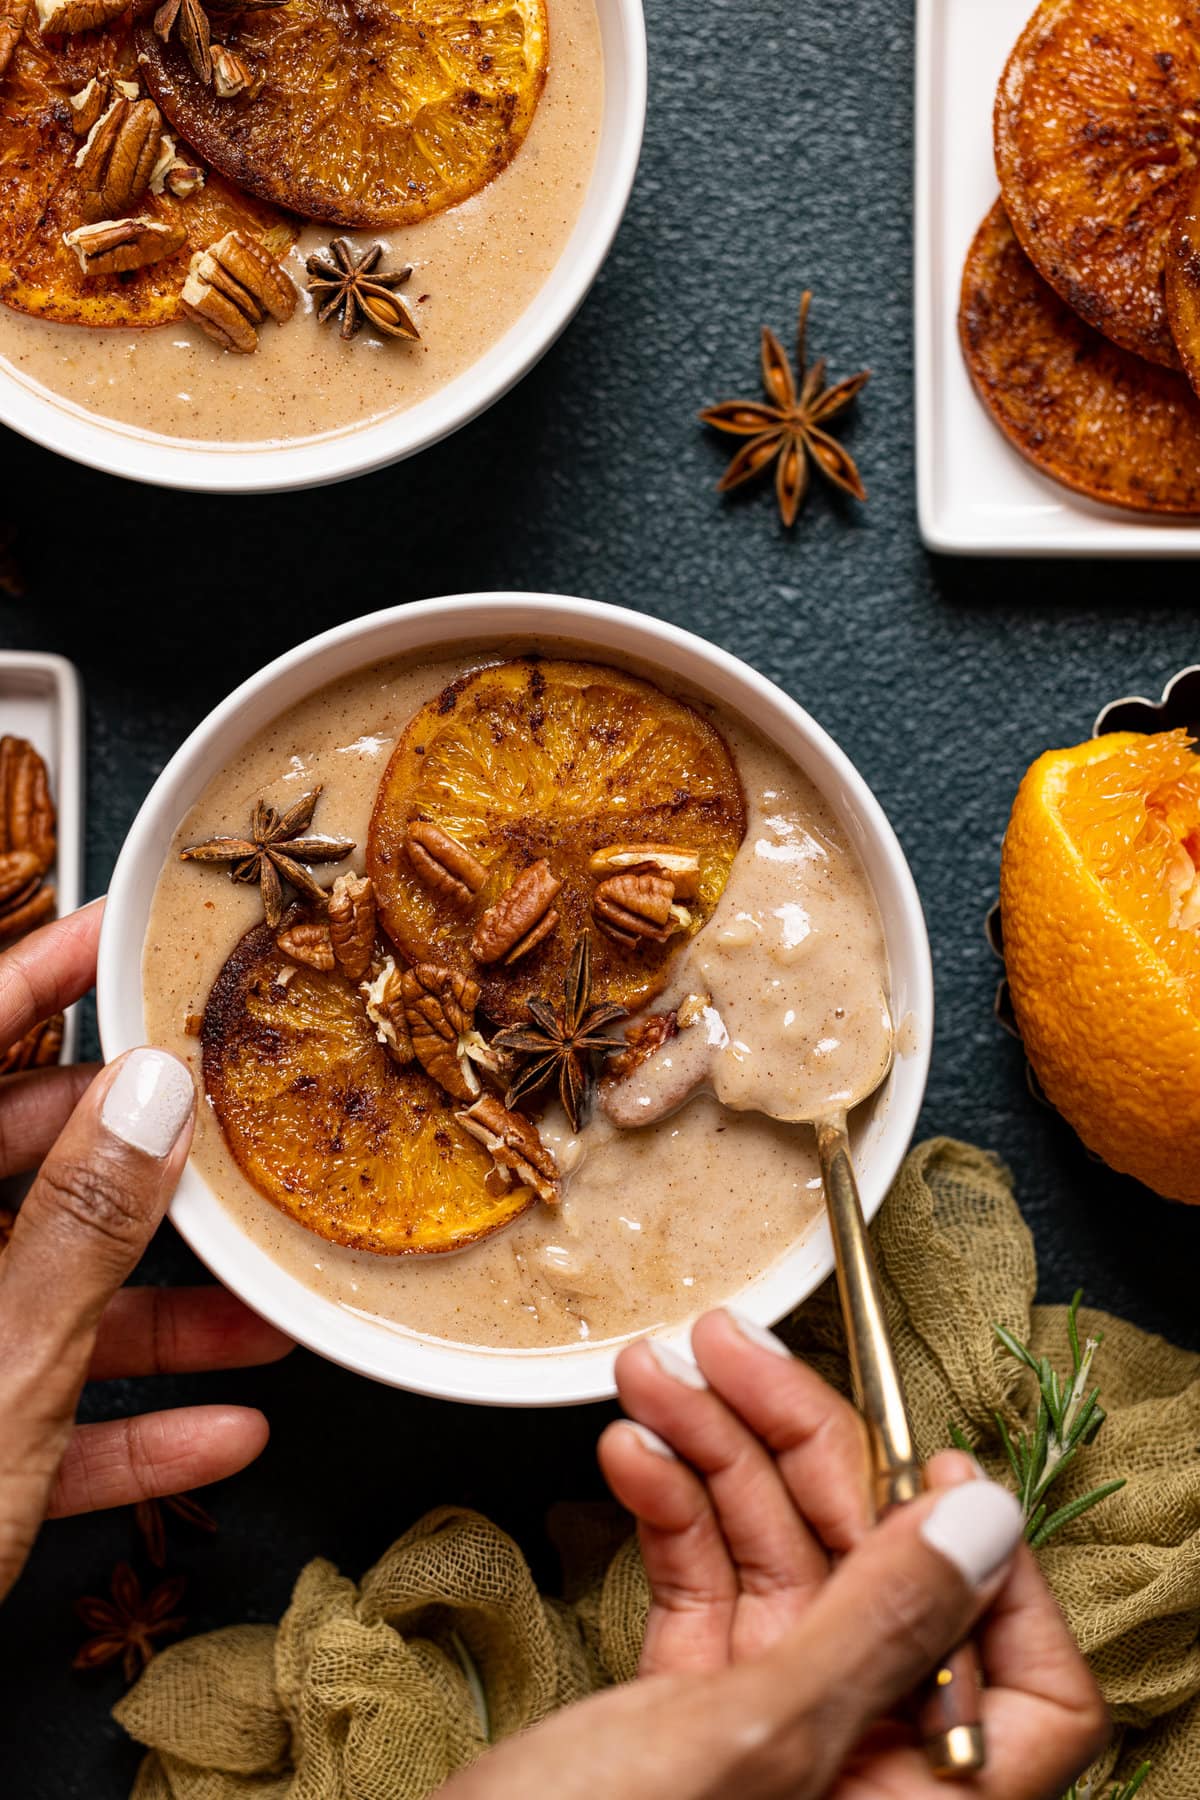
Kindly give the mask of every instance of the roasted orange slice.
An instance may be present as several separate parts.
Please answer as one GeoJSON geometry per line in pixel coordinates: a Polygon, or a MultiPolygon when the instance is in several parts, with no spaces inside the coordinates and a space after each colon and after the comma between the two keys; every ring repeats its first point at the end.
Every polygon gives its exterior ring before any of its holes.
{"type": "Polygon", "coordinates": [[[1185,371],[1195,390],[1200,393],[1200,173],[1198,169],[1175,216],[1169,241],[1166,280],[1166,297],[1171,330],[1185,371]]]}
{"type": "Polygon", "coordinates": [[[547,73],[548,31],[544,0],[288,0],[288,4],[240,14],[222,34],[226,45],[248,68],[252,85],[236,98],[224,99],[198,77],[177,39],[162,43],[148,21],[137,31],[148,87],[171,123],[204,159],[241,188],[312,219],[349,227],[407,225],[464,200],[487,184],[516,154],[532,121],[547,73]]]}
{"type": "Polygon", "coordinates": [[[531,658],[494,665],[456,680],[418,712],[401,738],[380,786],[368,834],[367,862],[387,932],[410,960],[444,963],[479,980],[483,1010],[501,1024],[523,1019],[531,995],[558,1001],[573,946],[582,933],[592,931],[592,1001],[635,1008],[662,987],[671,957],[711,916],[746,828],[740,779],[723,736],[694,708],[619,670],[586,663],[531,658]]]}
{"type": "Polygon", "coordinates": [[[455,1118],[454,1104],[418,1066],[397,1069],[379,1043],[356,989],[340,976],[297,966],[278,949],[269,928],[260,924],[241,940],[212,986],[202,1028],[203,1084],[238,1166],[257,1190],[299,1224],[338,1244],[383,1255],[426,1254],[457,1250],[509,1224],[535,1200],[531,1188],[518,1185],[495,1197],[485,1184],[493,1159],[455,1118]]]}
{"type": "Polygon", "coordinates": [[[1169,231],[1200,152],[1200,6],[1192,0],[1042,0],[1018,41],[999,85],[995,108],[995,151],[1004,202],[1017,236],[1042,276],[1084,319],[1123,347],[1167,366],[1178,366],[1162,292],[1169,231]]]}
{"type": "Polygon", "coordinates": [[[999,201],[978,231],[964,269],[959,324],[966,364],[982,401],[1013,446],[1045,475],[1094,500],[1141,511],[1184,514],[1200,512],[1200,405],[1184,378],[1127,353],[1084,324],[1039,276],[1020,247],[999,201]]]}
{"type": "Polygon", "coordinates": [[[237,227],[252,233],[277,255],[284,253],[297,236],[295,227],[272,208],[236,192],[218,176],[186,199],[147,193],[137,205],[137,213],[184,226],[187,240],[175,255],[124,275],[86,275],[61,239],[87,217],[75,161],[83,140],[73,133],[69,102],[100,70],[135,67],[129,23],[120,21],[103,31],[43,40],[35,24],[27,25],[0,89],[0,300],[16,310],[64,323],[102,327],[156,326],[183,318],[180,293],[192,253],[237,227]]]}

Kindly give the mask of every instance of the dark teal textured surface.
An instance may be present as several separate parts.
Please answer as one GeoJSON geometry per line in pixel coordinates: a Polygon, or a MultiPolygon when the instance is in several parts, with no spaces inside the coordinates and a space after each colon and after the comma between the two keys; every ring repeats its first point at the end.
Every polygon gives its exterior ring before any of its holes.
{"type": "MultiPolygon", "coordinates": [[[[0,611],[0,642],[65,651],[82,667],[90,709],[88,888],[101,892],[127,825],[160,766],[189,728],[242,677],[277,652],[332,622],[412,597],[496,586],[563,591],[622,602],[704,633],[776,679],[834,733],[881,797],[912,860],[933,935],[940,1019],[923,1131],[956,1133],[995,1148],[1014,1165],[1022,1208],[1037,1236],[1044,1297],[1059,1300],[1083,1283],[1089,1299],[1200,1348],[1194,1293],[1200,1215],[1169,1207],[1090,1163],[1068,1131],[1027,1096],[1019,1051],[991,1019],[996,968],[982,936],[1007,809],[1022,770],[1040,749],[1086,736],[1099,704],[1123,692],[1150,692],[1198,654],[1196,578],[1187,565],[958,564],[928,558],[917,541],[913,493],[910,305],[911,16],[892,0],[650,1],[651,107],[642,171],[616,250],[574,326],[534,374],[490,414],[417,462],[317,494],[243,501],[146,492],[72,467],[7,436],[4,512],[17,524],[30,595],[0,611]],[[846,431],[871,495],[865,510],[818,489],[791,537],[777,526],[769,487],[726,505],[711,492],[728,447],[693,423],[698,405],[757,391],[757,330],[765,320],[788,339],[803,286],[815,289],[810,338],[836,378],[868,364],[875,372],[846,431]]],[[[112,1386],[88,1402],[93,1416],[163,1404],[165,1396],[244,1399],[267,1407],[276,1433],[261,1464],[210,1497],[222,1529],[214,1544],[178,1538],[194,1628],[280,1614],[301,1561],[322,1552],[356,1574],[428,1504],[450,1499],[483,1506],[516,1532],[552,1579],[540,1519],[552,1500],[598,1494],[592,1451],[604,1409],[541,1415],[464,1412],[370,1386],[300,1353],[271,1372],[112,1386]]],[[[0,1620],[0,1791],[7,1800],[120,1800],[137,1760],[107,1716],[117,1678],[72,1676],[74,1595],[102,1589],[114,1560],[135,1548],[128,1514],[52,1525],[0,1620]]],[[[149,1279],[187,1278],[191,1261],[168,1229],[145,1265],[149,1279]]]]}

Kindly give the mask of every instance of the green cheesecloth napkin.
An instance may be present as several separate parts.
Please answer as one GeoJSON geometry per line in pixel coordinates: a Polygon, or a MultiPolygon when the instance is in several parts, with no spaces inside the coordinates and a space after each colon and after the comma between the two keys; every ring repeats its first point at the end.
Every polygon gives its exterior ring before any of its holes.
{"type": "MultiPolygon", "coordinates": [[[[304,1568],[280,1626],[231,1626],[163,1651],[114,1712],[125,1729],[147,1747],[132,1800],[418,1800],[496,1741],[601,1686],[635,1676],[648,1593],[635,1545],[604,1531],[600,1508],[564,1512],[558,1533],[571,1581],[565,1599],[541,1596],[514,1541],[477,1513],[447,1508],[428,1514],[401,1537],[357,1584],[320,1559],[304,1568]]],[[[1057,1504],[1117,1476],[1128,1485],[1066,1528],[1038,1555],[1121,1728],[1097,1775],[1154,1759],[1143,1800],[1200,1800],[1200,1358],[1098,1312],[1083,1312],[1080,1329],[1105,1335],[1094,1369],[1109,1418],[1055,1489],[1057,1504]]],[[[872,1231],[921,1455],[945,1446],[952,1419],[975,1441],[990,1472],[1005,1479],[993,1416],[998,1410],[1011,1430],[1029,1424],[1037,1405],[1032,1376],[999,1348],[990,1325],[998,1321],[1059,1367],[1066,1359],[1065,1308],[1034,1306],[1034,1251],[1003,1165],[982,1151],[942,1138],[912,1151],[872,1231]]],[[[845,1386],[845,1350],[833,1284],[829,1282],[781,1328],[788,1342],[836,1385],[845,1386]]]]}

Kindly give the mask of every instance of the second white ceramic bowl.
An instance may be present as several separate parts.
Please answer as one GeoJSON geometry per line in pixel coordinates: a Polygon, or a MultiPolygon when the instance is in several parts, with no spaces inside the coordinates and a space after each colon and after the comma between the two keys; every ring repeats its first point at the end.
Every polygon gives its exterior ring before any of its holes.
{"type": "MultiPolygon", "coordinates": [[[[304,643],[251,677],[201,723],[163,770],[132,825],[113,875],[100,949],[98,995],[100,1031],[106,1059],[145,1042],[140,960],[155,886],[178,823],[210,780],[249,737],[316,688],[365,665],[429,651],[462,640],[489,640],[506,649],[521,638],[572,639],[596,655],[627,655],[694,686],[747,718],[803,770],[832,806],[860,856],[880,906],[890,962],[894,1017],[903,1023],[893,1071],[857,1133],[857,1167],[867,1217],[878,1209],[909,1144],[922,1100],[932,1039],[933,995],[928,939],[913,879],[896,837],[866,783],[821,727],[786,694],[739,660],[689,633],[623,608],[563,597],[501,593],[430,600],[366,616],[304,643]]],[[[253,1243],[196,1171],[186,1169],[170,1211],[174,1224],[213,1273],[253,1308],[297,1340],[341,1365],[386,1383],[440,1397],[493,1404],[546,1405],[605,1399],[614,1393],[612,1345],[539,1351],[486,1350],[434,1342],[355,1314],[315,1294],[253,1243]]],[[[771,1325],[811,1293],[833,1270],[833,1251],[824,1218],[759,1279],[732,1298],[744,1315],[771,1325]]]]}
{"type": "Polygon", "coordinates": [[[576,225],[547,281],[511,329],[467,370],[423,402],[372,424],[306,443],[221,448],[195,446],[112,422],[54,397],[37,384],[0,365],[0,421],[44,447],[102,471],[162,486],[222,493],[251,493],[315,486],[366,473],[409,456],[441,440],[491,406],[537,363],[573,317],[599,272],[623,216],[637,168],[646,113],[646,40],[641,0],[596,0],[601,40],[604,99],[599,142],[591,178],[576,225]]]}

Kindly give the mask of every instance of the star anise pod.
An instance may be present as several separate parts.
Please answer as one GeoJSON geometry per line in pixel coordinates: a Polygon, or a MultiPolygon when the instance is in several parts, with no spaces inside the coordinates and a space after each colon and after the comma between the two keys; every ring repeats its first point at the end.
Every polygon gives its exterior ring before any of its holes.
{"type": "Polygon", "coordinates": [[[213,78],[210,23],[206,12],[197,0],[164,0],[153,18],[153,30],[165,45],[176,32],[196,76],[207,85],[213,78]]]}
{"type": "Polygon", "coordinates": [[[166,1515],[168,1511],[191,1526],[209,1534],[215,1534],[218,1528],[215,1520],[191,1495],[185,1493],[146,1499],[135,1505],[135,1522],[143,1540],[148,1558],[157,1569],[165,1567],[166,1549],[166,1515]]]}
{"type": "Polygon", "coordinates": [[[527,1002],[532,1022],[503,1029],[492,1041],[495,1046],[528,1059],[506,1092],[505,1105],[509,1110],[556,1077],[559,1098],[574,1131],[580,1130],[591,1055],[622,1048],[623,1039],[604,1035],[603,1028],[626,1015],[626,1008],[610,1003],[591,1006],[591,942],[586,932],[575,944],[563,982],[563,1007],[557,1010],[546,1000],[535,997],[527,1002]]]}
{"type": "Polygon", "coordinates": [[[257,882],[261,884],[266,920],[273,929],[279,926],[284,912],[283,885],[285,881],[318,906],[324,906],[327,896],[304,864],[342,861],[355,847],[354,841],[304,835],[311,822],[321,790],[319,786],[282,815],[259,799],[254,806],[248,838],[219,838],[183,849],[180,858],[209,864],[230,863],[230,879],[240,882],[257,882]]]}
{"type": "Polygon", "coordinates": [[[782,344],[771,330],[763,326],[761,344],[763,383],[770,403],[738,400],[721,403],[700,413],[701,420],[717,429],[751,439],[734,458],[718,484],[718,492],[727,492],[776,465],[776,494],[783,524],[792,526],[808,491],[810,460],[833,484],[862,501],[867,495],[853,457],[825,428],[847,407],[871,377],[865,370],[830,387],[825,386],[826,361],[822,358],[808,367],[806,341],[811,292],[805,291],[800,304],[797,345],[798,386],[782,344]]]}
{"type": "Polygon", "coordinates": [[[399,271],[375,271],[384,247],[377,242],[357,256],[349,240],[343,237],[331,241],[328,253],[313,253],[305,263],[310,277],[306,287],[318,297],[318,322],[323,323],[340,310],[342,318],[340,336],[347,340],[353,337],[364,321],[385,335],[416,341],[420,334],[408,308],[393,290],[407,282],[413,272],[410,265],[399,271]]]}
{"type": "Polygon", "coordinates": [[[73,1660],[73,1667],[79,1670],[98,1668],[121,1657],[125,1681],[130,1684],[155,1656],[158,1638],[180,1633],[187,1621],[174,1613],[185,1589],[185,1577],[171,1577],[144,1594],[139,1578],[128,1564],[121,1562],[113,1571],[110,1600],[88,1595],[76,1603],[77,1614],[94,1635],[83,1644],[73,1660]]]}

